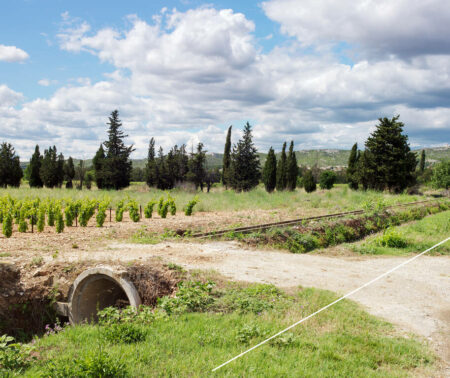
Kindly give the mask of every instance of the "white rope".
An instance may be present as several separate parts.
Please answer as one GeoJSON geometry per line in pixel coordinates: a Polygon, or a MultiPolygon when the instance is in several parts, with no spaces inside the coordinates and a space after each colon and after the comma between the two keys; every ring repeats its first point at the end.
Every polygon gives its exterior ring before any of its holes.
{"type": "Polygon", "coordinates": [[[393,268],[354,290],[348,293],[336,300],[327,305],[315,312],[277,333],[256,345],[229,360],[213,369],[212,372],[216,371],[224,366],[248,353],[280,335],[325,310],[344,299],[352,295],[382,278],[386,276],[395,271],[401,267],[413,261],[426,253],[450,240],[450,236],[448,238],[442,241],[408,260],[407,260],[393,268]]]}

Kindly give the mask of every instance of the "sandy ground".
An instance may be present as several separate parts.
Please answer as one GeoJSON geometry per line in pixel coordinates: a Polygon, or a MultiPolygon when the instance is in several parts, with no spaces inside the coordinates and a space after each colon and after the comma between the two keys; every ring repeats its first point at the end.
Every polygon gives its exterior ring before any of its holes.
{"type": "MultiPolygon", "coordinates": [[[[409,258],[387,257],[333,257],[309,254],[300,255],[267,250],[262,251],[245,249],[236,242],[197,243],[163,243],[155,245],[145,245],[113,243],[96,251],[70,251],[63,254],[66,261],[77,261],[84,259],[131,261],[143,261],[149,258],[159,257],[168,262],[173,262],[188,268],[212,269],[233,280],[253,282],[271,283],[281,287],[305,286],[325,289],[344,294],[360,286],[409,258]]],[[[400,327],[405,333],[412,332],[426,338],[442,359],[444,375],[450,376],[450,256],[423,256],[354,295],[350,298],[362,304],[371,313],[381,317],[400,327]]]]}

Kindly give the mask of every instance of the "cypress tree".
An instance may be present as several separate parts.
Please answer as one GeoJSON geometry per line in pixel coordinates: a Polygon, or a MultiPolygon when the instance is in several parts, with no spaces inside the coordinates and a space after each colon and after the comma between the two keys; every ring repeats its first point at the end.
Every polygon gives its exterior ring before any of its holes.
{"type": "Polygon", "coordinates": [[[357,166],[358,166],[359,154],[357,147],[357,143],[356,142],[353,146],[349,157],[347,170],[346,174],[347,176],[347,180],[350,188],[357,191],[358,187],[357,166]]]}
{"type": "Polygon", "coordinates": [[[196,185],[196,190],[199,186],[202,192],[205,181],[206,177],[206,171],[205,167],[206,161],[206,152],[203,148],[203,143],[198,143],[197,150],[195,154],[193,154],[191,159],[189,162],[189,171],[188,176],[193,183],[196,185]]]}
{"type": "Polygon", "coordinates": [[[425,162],[426,158],[425,154],[425,150],[422,150],[421,155],[420,161],[419,168],[420,173],[423,173],[425,169],[425,162]]]}
{"type": "Polygon", "coordinates": [[[53,188],[58,185],[59,181],[59,167],[58,160],[57,151],[55,146],[45,149],[40,170],[40,174],[42,181],[45,186],[49,188],[53,188]]]}
{"type": "Polygon", "coordinates": [[[282,150],[279,163],[277,169],[277,180],[276,187],[277,191],[282,191],[286,189],[287,179],[287,167],[286,146],[286,142],[284,142],[282,149],[282,150]]]}
{"type": "Polygon", "coordinates": [[[75,169],[72,157],[69,157],[64,167],[64,170],[66,182],[66,188],[71,189],[73,188],[73,180],[75,176],[75,169]]]}
{"type": "Polygon", "coordinates": [[[391,119],[385,118],[380,118],[376,130],[370,135],[365,144],[367,153],[365,161],[365,174],[370,175],[366,179],[370,189],[381,190],[389,189],[389,191],[398,193],[415,183],[415,177],[414,173],[417,163],[416,154],[410,150],[408,143],[408,137],[402,133],[404,124],[398,121],[399,116],[396,116],[391,119]]]}
{"type": "Polygon", "coordinates": [[[293,191],[295,190],[297,183],[297,179],[299,170],[294,149],[294,143],[295,142],[291,141],[288,155],[286,163],[286,186],[288,190],[293,191]]]}
{"type": "Polygon", "coordinates": [[[277,163],[275,153],[272,147],[270,147],[265,164],[263,170],[262,176],[266,191],[270,193],[273,192],[276,186],[277,168],[277,163]]]}
{"type": "Polygon", "coordinates": [[[105,188],[118,190],[129,186],[130,182],[132,166],[131,160],[129,158],[132,151],[134,152],[133,145],[126,147],[123,140],[129,135],[125,135],[121,128],[122,124],[119,118],[119,114],[118,110],[114,110],[109,118],[108,140],[103,143],[106,150],[106,156],[104,162],[104,180],[103,184],[105,188]]]}
{"type": "Polygon", "coordinates": [[[155,169],[156,173],[156,186],[157,188],[162,190],[166,190],[170,188],[170,177],[168,177],[168,168],[166,160],[166,157],[164,156],[163,149],[161,146],[159,149],[158,156],[156,160],[156,165],[155,169]]]}
{"type": "Polygon", "coordinates": [[[237,191],[247,191],[258,185],[260,176],[260,166],[259,157],[252,141],[251,125],[247,122],[244,128],[243,136],[233,148],[233,151],[231,157],[230,172],[229,176],[230,180],[229,184],[237,191]]]}
{"type": "Polygon", "coordinates": [[[95,176],[95,181],[98,189],[103,189],[105,185],[105,159],[106,157],[104,149],[102,144],[100,144],[100,146],[95,155],[93,159],[93,164],[95,176]]]}
{"type": "Polygon", "coordinates": [[[37,145],[36,144],[35,151],[30,160],[30,172],[29,183],[30,187],[34,187],[39,188],[43,187],[43,183],[41,178],[40,175],[40,170],[42,162],[42,157],[39,150],[39,146],[37,145]]]}
{"type": "Polygon", "coordinates": [[[8,186],[19,187],[23,176],[23,172],[20,165],[20,160],[18,155],[16,155],[15,151],[12,145],[5,142],[0,145],[0,187],[6,187],[8,186]]]}
{"type": "Polygon", "coordinates": [[[312,192],[316,190],[316,182],[311,170],[307,170],[304,175],[303,178],[304,188],[307,193],[308,193],[312,192]]]}
{"type": "Polygon", "coordinates": [[[226,189],[228,189],[229,179],[229,175],[231,160],[231,136],[232,126],[229,126],[227,134],[226,141],[224,149],[223,161],[222,180],[222,182],[226,189]]]}
{"type": "Polygon", "coordinates": [[[57,186],[60,187],[62,186],[64,179],[64,167],[65,163],[63,154],[61,152],[58,156],[57,163],[57,174],[56,172],[57,178],[57,186]]]}
{"type": "Polygon", "coordinates": [[[155,186],[157,181],[156,172],[155,145],[155,141],[153,137],[152,137],[149,142],[148,154],[147,158],[146,171],[146,182],[149,187],[151,187],[155,186]]]}

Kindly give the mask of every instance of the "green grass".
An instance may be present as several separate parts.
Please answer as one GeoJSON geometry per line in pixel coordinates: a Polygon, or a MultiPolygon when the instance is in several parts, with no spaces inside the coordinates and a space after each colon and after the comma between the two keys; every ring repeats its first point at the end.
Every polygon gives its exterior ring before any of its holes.
{"type": "Polygon", "coordinates": [[[41,358],[22,375],[33,378],[46,371],[50,363],[60,367],[77,365],[72,360],[85,361],[99,353],[119,363],[123,363],[129,376],[149,377],[158,376],[260,376],[268,377],[291,376],[340,376],[344,377],[355,376],[406,376],[417,372],[429,374],[433,371],[433,355],[424,343],[412,337],[405,338],[396,335],[391,325],[370,315],[354,302],[346,299],[276,340],[235,361],[213,374],[212,369],[258,342],[336,299],[336,295],[331,292],[313,289],[298,290],[291,296],[281,293],[272,286],[252,285],[246,290],[234,285],[216,296],[215,302],[204,312],[193,312],[157,318],[147,325],[141,323],[133,326],[132,335],[145,335],[145,340],[134,343],[111,341],[104,337],[103,326],[85,325],[67,328],[61,333],[38,339],[35,345],[41,358]],[[245,306],[252,300],[267,303],[264,309],[245,306]]]}
{"type": "MultiPolygon", "coordinates": [[[[369,201],[377,202],[383,200],[388,205],[415,201],[425,198],[405,194],[397,195],[368,191],[352,191],[347,186],[342,184],[329,191],[320,191],[309,193],[300,188],[293,192],[281,192],[267,193],[261,185],[251,192],[237,193],[231,190],[225,191],[222,187],[214,188],[211,193],[202,192],[196,193],[175,189],[170,191],[171,196],[175,198],[177,208],[180,212],[188,202],[198,195],[200,201],[193,212],[202,211],[208,212],[221,211],[287,209],[293,212],[299,208],[312,209],[325,209],[329,212],[349,211],[361,208],[363,203],[369,201]]],[[[80,199],[86,197],[101,199],[105,196],[109,196],[114,207],[122,199],[129,197],[144,206],[152,199],[158,200],[162,195],[166,196],[166,192],[154,189],[149,189],[145,184],[134,184],[128,188],[120,191],[90,190],[62,189],[32,189],[24,186],[17,188],[0,189],[0,197],[7,194],[19,199],[31,197],[62,199],[69,197],[75,199],[80,199]]]]}
{"type": "MultiPolygon", "coordinates": [[[[383,233],[371,236],[362,242],[356,243],[350,246],[355,252],[363,254],[386,255],[406,255],[414,253],[419,253],[431,247],[441,241],[450,236],[450,211],[443,211],[445,212],[429,216],[421,220],[410,223],[402,226],[392,227],[392,230],[405,241],[406,245],[402,248],[398,248],[382,245],[383,233]]],[[[430,255],[437,254],[450,255],[450,242],[448,242],[429,252],[430,255]]]]}

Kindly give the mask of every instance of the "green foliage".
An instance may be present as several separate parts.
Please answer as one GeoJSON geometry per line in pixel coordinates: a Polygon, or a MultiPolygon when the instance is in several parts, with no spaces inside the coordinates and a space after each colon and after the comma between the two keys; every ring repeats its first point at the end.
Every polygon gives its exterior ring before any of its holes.
{"type": "Polygon", "coordinates": [[[433,171],[432,180],[432,185],[436,188],[441,188],[448,189],[450,186],[450,160],[449,160],[442,162],[435,167],[434,167],[433,171]]]}
{"type": "Polygon", "coordinates": [[[164,310],[165,310],[168,315],[174,314],[178,314],[186,312],[193,312],[206,311],[213,302],[214,300],[210,294],[215,284],[213,282],[209,281],[205,283],[198,281],[187,281],[178,283],[178,289],[175,297],[168,297],[166,296],[158,299],[158,306],[164,310]]]}
{"type": "Polygon", "coordinates": [[[19,225],[18,230],[19,232],[24,233],[27,231],[28,227],[28,225],[24,217],[22,216],[21,216],[19,221],[19,225]]]}
{"type": "Polygon", "coordinates": [[[156,310],[151,307],[141,305],[137,310],[134,306],[129,306],[122,309],[115,307],[108,307],[98,312],[99,324],[105,326],[114,324],[127,323],[135,322],[141,324],[149,324],[153,322],[157,319],[165,317],[166,313],[157,309],[156,310]]]}
{"type": "Polygon", "coordinates": [[[384,247],[399,248],[405,248],[407,245],[407,240],[393,228],[387,228],[383,233],[383,234],[376,239],[375,243],[380,246],[384,247]]]}
{"type": "Polygon", "coordinates": [[[65,209],[64,207],[65,222],[68,227],[72,227],[73,223],[74,220],[77,215],[77,207],[75,202],[69,199],[65,201],[65,209]]]}
{"type": "Polygon", "coordinates": [[[19,187],[23,176],[23,172],[20,166],[20,160],[18,155],[16,155],[15,151],[12,145],[5,142],[0,145],[0,186],[5,188],[8,186],[19,187]]]}
{"type": "Polygon", "coordinates": [[[277,191],[282,191],[286,189],[287,181],[287,165],[286,146],[286,142],[284,142],[279,162],[277,166],[277,172],[276,187],[277,191]]]}
{"type": "Polygon", "coordinates": [[[47,221],[49,226],[52,227],[55,225],[55,202],[51,200],[48,200],[47,205],[47,221]]]}
{"type": "Polygon", "coordinates": [[[3,235],[7,238],[11,237],[12,233],[12,226],[13,220],[11,215],[8,211],[7,213],[3,215],[3,222],[2,227],[3,235]]]}
{"type": "Polygon", "coordinates": [[[297,182],[298,172],[299,174],[299,168],[297,163],[296,156],[294,150],[294,145],[293,141],[291,141],[288,156],[286,162],[286,188],[291,191],[295,190],[297,182]]]}
{"type": "Polygon", "coordinates": [[[3,376],[3,371],[5,374],[9,371],[15,371],[20,373],[22,371],[32,363],[35,359],[32,355],[34,348],[28,345],[24,345],[19,343],[14,343],[15,339],[7,335],[2,335],[0,338],[0,375],[3,376]]]}
{"type": "Polygon", "coordinates": [[[351,189],[356,190],[358,189],[358,162],[360,157],[360,153],[358,150],[357,143],[355,143],[352,148],[350,154],[348,161],[348,165],[346,173],[349,186],[351,189]]]}
{"type": "Polygon", "coordinates": [[[230,181],[230,186],[238,192],[251,190],[258,185],[260,177],[260,167],[259,156],[252,140],[252,131],[251,126],[247,121],[243,131],[243,136],[233,148],[231,156],[230,181]]]}
{"type": "Polygon", "coordinates": [[[61,185],[63,181],[64,177],[64,158],[62,154],[57,155],[57,150],[55,146],[45,150],[40,169],[40,176],[44,185],[49,188],[53,188],[61,185]]]}
{"type": "Polygon", "coordinates": [[[222,169],[222,182],[226,189],[228,187],[230,179],[231,155],[231,138],[232,126],[229,126],[227,133],[226,142],[225,141],[222,169]]]}
{"type": "Polygon", "coordinates": [[[316,190],[316,182],[311,170],[307,170],[304,175],[303,178],[303,184],[304,188],[307,193],[310,193],[316,190]]]}
{"type": "Polygon", "coordinates": [[[199,201],[199,200],[197,196],[188,202],[185,208],[185,215],[187,216],[191,216],[193,212],[194,205],[195,206],[199,201]]]}
{"type": "Polygon", "coordinates": [[[46,206],[43,204],[42,203],[39,207],[38,213],[37,228],[38,232],[43,232],[45,225],[45,216],[47,211],[46,210],[46,206]]]}
{"type": "Polygon", "coordinates": [[[100,144],[100,146],[94,157],[92,162],[93,164],[95,178],[96,184],[99,189],[103,189],[106,185],[105,180],[105,159],[106,157],[105,152],[103,148],[103,144],[100,144]]]}
{"type": "Polygon", "coordinates": [[[206,152],[203,148],[204,146],[202,142],[197,145],[197,149],[189,161],[189,171],[187,175],[189,181],[193,182],[197,190],[200,186],[200,188],[203,192],[203,187],[206,177],[206,170],[205,166],[206,162],[206,152]]]}
{"type": "Polygon", "coordinates": [[[149,144],[147,162],[145,169],[145,173],[147,185],[150,187],[152,187],[156,185],[157,181],[156,162],[155,157],[155,141],[153,137],[149,140],[149,144]]]}
{"type": "Polygon", "coordinates": [[[97,227],[102,227],[106,218],[106,211],[111,201],[109,198],[105,198],[104,200],[100,201],[98,205],[98,209],[96,217],[96,221],[97,227]]]}
{"type": "Polygon", "coordinates": [[[95,212],[95,210],[97,206],[97,201],[86,198],[81,202],[81,206],[79,212],[79,222],[81,227],[86,227],[90,219],[91,219],[95,212]]]}
{"type": "Polygon", "coordinates": [[[108,353],[101,349],[88,351],[84,356],[75,358],[71,360],[60,360],[58,363],[50,362],[44,375],[54,378],[79,377],[104,378],[121,378],[129,376],[125,363],[120,360],[111,357],[108,353]]]}
{"type": "Polygon", "coordinates": [[[266,161],[263,170],[262,177],[266,191],[270,193],[273,192],[276,186],[277,170],[277,164],[276,157],[274,151],[272,147],[270,147],[266,161]]]}
{"type": "Polygon", "coordinates": [[[152,199],[152,200],[148,202],[144,209],[144,214],[145,218],[152,218],[153,210],[154,207],[156,203],[156,201],[152,199]]]}
{"type": "Polygon", "coordinates": [[[58,233],[62,233],[64,230],[64,221],[61,209],[58,205],[55,209],[56,215],[56,232],[58,233]]]}
{"type": "Polygon", "coordinates": [[[132,323],[114,323],[108,325],[101,328],[102,336],[108,341],[112,343],[124,343],[129,344],[144,341],[146,338],[146,332],[143,331],[142,327],[140,327],[136,324],[132,323]]]}
{"type": "Polygon", "coordinates": [[[170,196],[170,194],[168,194],[168,200],[167,200],[170,212],[171,215],[174,216],[176,215],[176,210],[177,210],[176,206],[175,199],[170,196]]]}
{"type": "Polygon", "coordinates": [[[30,187],[34,187],[39,188],[43,187],[43,184],[42,180],[40,176],[40,172],[42,161],[42,157],[39,150],[39,146],[37,145],[36,144],[35,151],[30,160],[29,166],[30,168],[30,172],[29,183],[30,187]]]}
{"type": "Polygon", "coordinates": [[[129,200],[128,204],[127,205],[129,211],[129,215],[132,221],[135,222],[139,222],[140,218],[139,210],[139,206],[137,202],[134,200],[129,200]]]}
{"type": "Polygon", "coordinates": [[[263,337],[267,335],[267,331],[261,329],[259,325],[255,324],[244,325],[241,329],[240,328],[236,336],[236,340],[240,343],[244,344],[248,344],[251,340],[259,337],[263,337]]]}
{"type": "Polygon", "coordinates": [[[337,178],[336,174],[332,171],[323,171],[320,175],[319,181],[320,187],[321,189],[325,189],[329,190],[333,187],[335,183],[337,178]]]}
{"type": "Polygon", "coordinates": [[[117,205],[115,214],[115,218],[117,222],[121,222],[123,219],[123,214],[125,210],[125,202],[124,200],[120,200],[117,205]]]}

